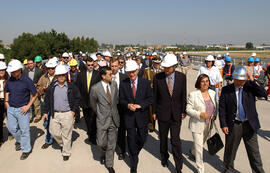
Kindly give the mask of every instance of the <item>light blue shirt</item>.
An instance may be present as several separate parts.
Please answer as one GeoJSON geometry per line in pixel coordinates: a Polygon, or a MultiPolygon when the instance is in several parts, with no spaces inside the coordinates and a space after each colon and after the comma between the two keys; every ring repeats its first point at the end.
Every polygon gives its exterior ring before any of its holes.
{"type": "Polygon", "coordinates": [[[60,87],[58,83],[58,82],[55,83],[54,98],[54,110],[57,111],[61,111],[65,112],[70,111],[70,109],[68,99],[68,95],[67,91],[68,89],[67,82],[65,82],[63,87],[60,87]]]}
{"type": "Polygon", "coordinates": [[[175,72],[174,72],[170,75],[166,75],[166,82],[168,86],[168,78],[171,77],[172,81],[172,91],[174,88],[175,76],[175,72]]]}
{"type": "MultiPolygon", "coordinates": [[[[134,84],[137,92],[138,79],[138,77],[137,77],[134,82],[134,84]]],[[[131,83],[131,89],[133,87],[132,84],[132,80],[131,83]]]]}

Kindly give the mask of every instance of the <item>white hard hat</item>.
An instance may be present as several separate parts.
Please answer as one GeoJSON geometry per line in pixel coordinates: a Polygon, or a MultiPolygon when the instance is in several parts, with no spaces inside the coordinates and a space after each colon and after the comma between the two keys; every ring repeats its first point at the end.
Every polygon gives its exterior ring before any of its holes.
{"type": "Polygon", "coordinates": [[[55,71],[55,75],[57,75],[66,74],[67,72],[67,70],[65,66],[63,65],[57,65],[55,71]]]}
{"type": "Polygon", "coordinates": [[[0,62],[0,70],[4,70],[7,69],[6,63],[1,61],[0,62]]]}
{"type": "Polygon", "coordinates": [[[111,53],[109,51],[105,51],[104,53],[103,51],[103,56],[105,57],[108,56],[106,57],[111,57],[111,53]]]}
{"type": "Polygon", "coordinates": [[[91,55],[90,53],[90,57],[95,61],[97,61],[97,58],[96,53],[92,53],[91,55]]]}
{"type": "Polygon", "coordinates": [[[80,51],[79,54],[82,54],[82,51],[80,51]]]}
{"type": "Polygon", "coordinates": [[[217,57],[220,58],[222,57],[221,54],[218,54],[217,57]]]}
{"type": "Polygon", "coordinates": [[[247,80],[247,71],[245,67],[241,66],[239,67],[238,67],[234,70],[233,75],[233,79],[242,80],[247,80]]]}
{"type": "Polygon", "coordinates": [[[205,59],[205,61],[215,61],[214,57],[212,55],[208,55],[205,59]]]}
{"type": "Polygon", "coordinates": [[[15,59],[15,60],[10,61],[7,68],[7,72],[11,73],[12,72],[16,71],[20,69],[22,69],[22,67],[23,67],[21,62],[19,60],[15,59]]]}
{"type": "Polygon", "coordinates": [[[71,51],[70,53],[68,53],[70,57],[73,57],[73,55],[71,51]]]}
{"type": "Polygon", "coordinates": [[[161,62],[161,66],[166,67],[170,67],[175,65],[178,64],[177,57],[173,54],[167,54],[164,58],[162,64],[161,62]]]}
{"type": "Polygon", "coordinates": [[[65,51],[62,55],[62,57],[69,57],[69,54],[66,52],[65,51]]]}
{"type": "Polygon", "coordinates": [[[187,55],[187,52],[183,52],[183,55],[187,55]]]}
{"type": "Polygon", "coordinates": [[[136,56],[139,56],[140,54],[140,52],[138,52],[137,51],[136,56]]]}
{"type": "Polygon", "coordinates": [[[83,57],[87,55],[85,54],[84,52],[82,55],[83,57]]]}
{"type": "Polygon", "coordinates": [[[154,52],[153,51],[152,56],[157,56],[157,54],[158,53],[154,52]]]}
{"type": "Polygon", "coordinates": [[[0,59],[3,60],[5,59],[4,55],[0,53],[0,59]]]}
{"type": "Polygon", "coordinates": [[[251,55],[252,57],[256,57],[256,53],[254,51],[251,55]]]}
{"type": "Polygon", "coordinates": [[[48,68],[55,68],[57,65],[57,61],[54,60],[56,59],[51,59],[44,65],[48,68]]]}
{"type": "Polygon", "coordinates": [[[58,58],[57,57],[53,57],[51,60],[55,61],[57,63],[58,62],[58,58]]]}
{"type": "Polygon", "coordinates": [[[137,62],[133,60],[129,60],[127,61],[126,62],[126,66],[125,71],[127,72],[134,71],[138,69],[139,69],[139,67],[137,63],[135,63],[137,62]]]}
{"type": "Polygon", "coordinates": [[[231,54],[228,52],[227,51],[226,56],[229,56],[231,54]]]}

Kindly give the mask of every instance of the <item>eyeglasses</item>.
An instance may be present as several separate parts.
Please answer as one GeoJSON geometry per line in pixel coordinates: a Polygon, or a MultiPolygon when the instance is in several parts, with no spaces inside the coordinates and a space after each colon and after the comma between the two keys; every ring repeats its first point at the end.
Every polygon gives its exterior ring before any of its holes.
{"type": "Polygon", "coordinates": [[[55,70],[55,68],[46,68],[49,70],[55,70]]]}
{"type": "Polygon", "coordinates": [[[70,57],[63,57],[64,59],[68,59],[70,57]]]}
{"type": "Polygon", "coordinates": [[[118,62],[121,64],[124,64],[123,60],[122,62],[118,62]]]}
{"type": "Polygon", "coordinates": [[[93,66],[93,64],[87,64],[87,66],[93,66]]]}

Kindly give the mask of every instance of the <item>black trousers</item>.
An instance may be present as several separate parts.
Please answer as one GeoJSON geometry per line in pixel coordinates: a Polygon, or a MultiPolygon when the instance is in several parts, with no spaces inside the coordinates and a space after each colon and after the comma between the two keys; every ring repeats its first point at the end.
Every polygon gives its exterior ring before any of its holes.
{"type": "Polygon", "coordinates": [[[258,145],[257,135],[253,130],[249,123],[247,121],[243,123],[236,121],[235,120],[234,126],[231,132],[230,131],[228,135],[226,135],[225,142],[224,163],[225,168],[224,173],[230,173],[234,172],[234,162],[238,148],[242,138],[243,138],[245,146],[248,156],[252,172],[257,173],[264,173],[264,171],[258,145]]]}
{"type": "Polygon", "coordinates": [[[83,115],[86,123],[87,129],[87,134],[90,141],[96,141],[96,135],[97,131],[96,122],[96,116],[94,112],[93,112],[91,108],[85,108],[87,109],[83,109],[83,115]]]}
{"type": "Polygon", "coordinates": [[[138,129],[137,124],[135,128],[127,128],[127,138],[128,150],[130,158],[131,167],[136,169],[139,161],[138,156],[140,152],[143,147],[143,146],[146,141],[148,133],[148,127],[147,125],[143,127],[139,128],[138,129]]]}
{"type": "Polygon", "coordinates": [[[2,101],[0,101],[0,142],[3,142],[3,128],[4,114],[5,110],[4,106],[4,102],[2,101]]]}
{"type": "Polygon", "coordinates": [[[169,158],[168,147],[168,133],[170,129],[171,142],[172,148],[172,152],[175,163],[175,166],[178,172],[181,172],[183,164],[182,152],[180,136],[181,122],[182,121],[178,121],[170,120],[170,121],[163,122],[165,121],[158,121],[159,126],[160,142],[160,148],[161,158],[162,160],[166,160],[169,158]]]}
{"type": "Polygon", "coordinates": [[[116,153],[119,154],[124,154],[126,151],[126,130],[125,126],[124,117],[123,115],[120,115],[120,125],[118,129],[118,135],[117,140],[116,153]]]}

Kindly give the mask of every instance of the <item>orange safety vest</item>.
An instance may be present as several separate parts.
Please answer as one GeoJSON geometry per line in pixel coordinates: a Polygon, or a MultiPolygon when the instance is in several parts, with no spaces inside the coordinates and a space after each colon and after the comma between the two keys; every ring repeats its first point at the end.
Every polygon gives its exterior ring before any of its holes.
{"type": "Polygon", "coordinates": [[[229,69],[228,73],[225,74],[225,76],[231,76],[232,74],[231,73],[232,63],[229,63],[230,66],[229,69]]]}

